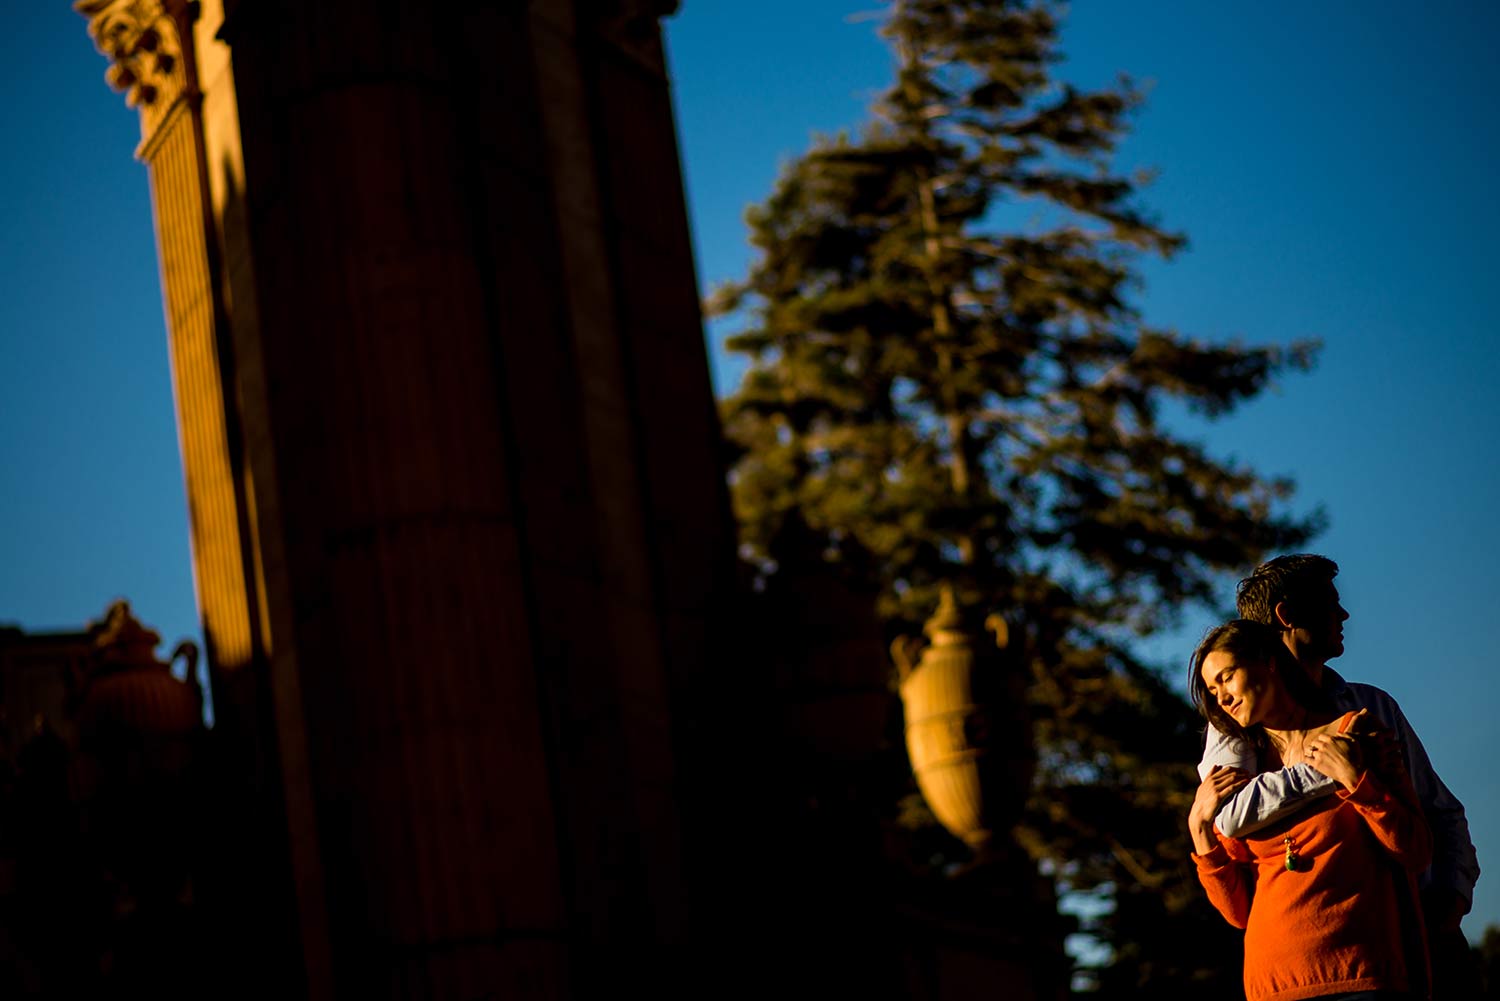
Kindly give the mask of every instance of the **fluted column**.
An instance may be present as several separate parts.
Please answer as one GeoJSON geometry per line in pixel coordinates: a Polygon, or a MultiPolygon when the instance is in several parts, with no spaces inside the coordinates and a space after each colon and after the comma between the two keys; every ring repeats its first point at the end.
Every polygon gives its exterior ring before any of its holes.
{"type": "Polygon", "coordinates": [[[213,230],[207,196],[200,92],[197,83],[186,4],[144,0],[79,0],[74,7],[90,19],[89,31],[100,51],[112,59],[106,78],[139,113],[143,136],[136,155],[149,167],[179,429],[188,497],[198,597],[213,655],[221,664],[243,665],[251,659],[249,599],[225,405],[225,382],[216,341],[224,332],[213,230]]]}
{"type": "Polygon", "coordinates": [[[77,0],[74,8],[89,19],[89,34],[111,63],[105,77],[139,113],[142,138],[135,154],[148,166],[191,534],[194,577],[218,725],[213,742],[214,794],[192,806],[215,842],[206,851],[218,862],[203,873],[197,891],[215,953],[206,966],[237,971],[220,986],[222,996],[257,996],[268,990],[301,990],[326,978],[326,930],[322,921],[320,862],[313,844],[294,674],[272,677],[267,656],[270,647],[262,566],[265,560],[240,415],[240,366],[255,359],[236,350],[235,342],[254,338],[255,296],[248,246],[231,228],[244,207],[237,106],[227,47],[216,36],[224,14],[219,0],[77,0]]]}

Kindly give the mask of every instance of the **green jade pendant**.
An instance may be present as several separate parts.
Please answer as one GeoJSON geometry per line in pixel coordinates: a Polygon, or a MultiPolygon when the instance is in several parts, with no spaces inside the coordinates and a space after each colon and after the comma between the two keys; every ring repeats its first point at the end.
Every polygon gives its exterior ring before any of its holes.
{"type": "Polygon", "coordinates": [[[1289,836],[1283,840],[1286,847],[1285,866],[1288,871],[1298,871],[1302,861],[1299,855],[1295,852],[1293,839],[1289,836]]]}

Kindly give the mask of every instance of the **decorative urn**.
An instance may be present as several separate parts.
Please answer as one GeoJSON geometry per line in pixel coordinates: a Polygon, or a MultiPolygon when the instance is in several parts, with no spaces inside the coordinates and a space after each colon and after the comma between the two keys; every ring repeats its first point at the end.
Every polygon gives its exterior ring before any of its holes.
{"type": "Polygon", "coordinates": [[[129,734],[137,737],[174,738],[192,735],[202,729],[203,695],[196,675],[197,647],[186,640],[171,654],[173,663],[181,656],[187,661],[184,679],[174,677],[169,663],[158,660],[153,652],[161,639],[157,633],[139,623],[126,601],[116,601],[109,608],[104,619],[93,627],[93,659],[82,689],[78,724],[86,744],[129,734]]]}
{"type": "Polygon", "coordinates": [[[922,795],[943,827],[968,844],[978,858],[1007,853],[1011,829],[1019,819],[1034,775],[1035,753],[1025,706],[1026,685],[1009,647],[1009,628],[1004,618],[994,613],[979,623],[960,606],[953,587],[944,584],[938,609],[925,625],[926,642],[914,637],[900,637],[891,647],[899,672],[908,754],[922,795]]]}

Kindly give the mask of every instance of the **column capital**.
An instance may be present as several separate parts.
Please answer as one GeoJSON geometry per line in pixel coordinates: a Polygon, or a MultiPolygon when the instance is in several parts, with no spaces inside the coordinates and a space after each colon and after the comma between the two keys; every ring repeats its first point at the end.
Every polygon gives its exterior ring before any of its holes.
{"type": "Polygon", "coordinates": [[[679,7],[679,0],[581,0],[580,9],[591,17],[599,35],[653,75],[665,79],[666,74],[658,22],[660,18],[674,14],[679,7]]]}
{"type": "Polygon", "coordinates": [[[127,105],[141,111],[143,135],[148,135],[184,89],[186,79],[178,16],[187,15],[192,4],[175,3],[170,0],[74,0],[73,9],[89,19],[88,32],[96,48],[113,63],[105,73],[105,80],[113,89],[125,93],[127,105]]]}

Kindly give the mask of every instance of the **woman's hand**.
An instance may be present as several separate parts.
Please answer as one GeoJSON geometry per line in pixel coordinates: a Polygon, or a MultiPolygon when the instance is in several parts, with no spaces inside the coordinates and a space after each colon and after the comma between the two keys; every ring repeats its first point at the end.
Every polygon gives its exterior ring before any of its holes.
{"type": "Polygon", "coordinates": [[[1213,831],[1213,823],[1221,804],[1246,784],[1250,779],[1244,772],[1215,764],[1199,786],[1189,813],[1189,833],[1192,838],[1196,855],[1206,855],[1218,844],[1213,831]]]}
{"type": "Polygon", "coordinates": [[[1353,791],[1365,769],[1362,750],[1357,740],[1345,734],[1322,733],[1313,738],[1306,746],[1306,760],[1313,768],[1342,785],[1346,790],[1353,791]]]}

